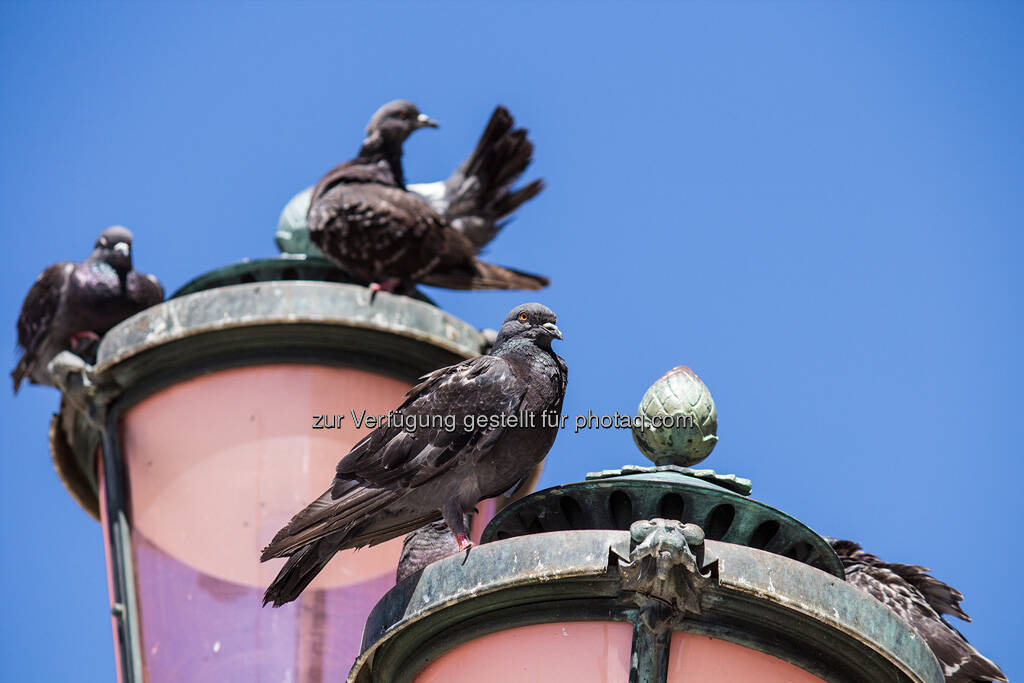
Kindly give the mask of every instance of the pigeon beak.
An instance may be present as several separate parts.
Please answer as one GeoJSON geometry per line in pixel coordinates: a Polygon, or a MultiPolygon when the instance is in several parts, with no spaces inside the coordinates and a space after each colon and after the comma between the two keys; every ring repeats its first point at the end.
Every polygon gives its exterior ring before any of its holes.
{"type": "Polygon", "coordinates": [[[117,254],[123,257],[129,256],[130,252],[130,245],[126,242],[117,242],[113,247],[113,251],[117,254]]]}
{"type": "Polygon", "coordinates": [[[438,122],[430,118],[424,114],[419,114],[416,120],[417,127],[428,127],[435,128],[439,127],[438,122]]]}
{"type": "Polygon", "coordinates": [[[555,338],[562,340],[563,336],[558,327],[554,323],[548,322],[541,325],[545,329],[555,338]]]}

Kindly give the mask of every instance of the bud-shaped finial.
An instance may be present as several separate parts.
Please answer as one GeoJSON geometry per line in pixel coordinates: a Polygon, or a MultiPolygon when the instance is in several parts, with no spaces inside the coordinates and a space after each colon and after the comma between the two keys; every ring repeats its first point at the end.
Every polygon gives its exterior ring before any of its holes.
{"type": "Polygon", "coordinates": [[[278,247],[282,254],[294,256],[323,257],[322,252],[310,240],[306,214],[309,207],[313,188],[307,188],[293,197],[285,206],[280,216],[275,238],[278,247]]]}
{"type": "Polygon", "coordinates": [[[705,384],[689,367],[681,365],[669,370],[650,387],[641,400],[638,411],[639,420],[633,430],[634,440],[642,452],[657,465],[674,465],[690,467],[705,459],[713,450],[717,441],[717,416],[714,402],[705,384]]]}

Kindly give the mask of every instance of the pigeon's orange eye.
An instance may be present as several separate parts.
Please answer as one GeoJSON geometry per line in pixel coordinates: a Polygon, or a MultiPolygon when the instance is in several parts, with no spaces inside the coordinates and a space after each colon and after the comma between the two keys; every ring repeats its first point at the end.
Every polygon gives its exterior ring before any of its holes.
{"type": "Polygon", "coordinates": [[[527,322],[528,320],[528,314],[525,312],[521,312],[518,317],[518,319],[522,322],[527,322]]]}
{"type": "Polygon", "coordinates": [[[410,118],[410,114],[406,111],[403,111],[398,114],[401,119],[406,119],[410,118]]]}

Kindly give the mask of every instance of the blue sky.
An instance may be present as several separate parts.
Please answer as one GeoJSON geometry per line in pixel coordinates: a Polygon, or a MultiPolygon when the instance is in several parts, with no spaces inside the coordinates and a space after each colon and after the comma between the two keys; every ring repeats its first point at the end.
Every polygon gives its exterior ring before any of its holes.
{"type": "MultiPolygon", "coordinates": [[[[543,3],[488,5],[17,3],[0,4],[0,193],[5,243],[0,318],[8,321],[9,348],[22,298],[40,269],[53,261],[84,258],[102,227],[124,223],[136,234],[135,263],[174,290],[193,276],[246,257],[272,256],[276,218],[288,198],[357,150],[367,117],[386,99],[409,97],[443,126],[414,136],[405,149],[409,182],[440,180],[467,154],[495,103],[506,103],[536,141],[535,174],[549,184],[488,251],[492,261],[550,275],[554,284],[541,294],[429,292],[442,307],[478,326],[496,326],[510,307],[536,297],[557,311],[571,373],[565,412],[632,412],[649,383],[673,365],[688,364],[702,376],[718,402],[720,443],[706,466],[752,478],[755,497],[792,514],[822,533],[854,538],[887,560],[924,564],[967,595],[964,606],[976,621],[957,627],[1012,678],[1023,674],[1019,583],[1021,502],[1021,273],[1024,173],[1021,8],[1009,3],[808,3],[614,4],[543,3]]],[[[54,390],[32,387],[15,398],[0,390],[6,469],[0,481],[0,569],[7,617],[0,626],[0,659],[13,680],[112,681],[112,648],[100,529],[65,493],[50,464],[45,431],[58,397],[54,390]]],[[[581,479],[587,471],[643,462],[626,431],[563,432],[550,455],[543,486],[581,479]]]]}

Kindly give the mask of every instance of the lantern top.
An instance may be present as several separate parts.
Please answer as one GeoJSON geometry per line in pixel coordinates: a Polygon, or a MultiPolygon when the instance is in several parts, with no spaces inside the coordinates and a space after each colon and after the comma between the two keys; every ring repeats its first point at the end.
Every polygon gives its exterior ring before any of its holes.
{"type": "MultiPolygon", "coordinates": [[[[123,362],[173,342],[188,339],[213,342],[229,354],[236,355],[242,350],[237,344],[253,344],[274,352],[285,344],[352,350],[337,333],[337,326],[351,328],[354,334],[374,337],[374,332],[389,334],[413,341],[418,346],[422,343],[441,352],[441,358],[429,358],[428,369],[478,354],[484,343],[480,333],[467,323],[435,307],[404,296],[380,292],[369,306],[370,291],[364,286],[306,281],[248,283],[215,288],[169,300],[143,311],[113,328],[104,336],[98,349],[95,370],[97,376],[112,372],[123,377],[123,362]],[[269,347],[261,333],[274,326],[293,331],[269,347]]],[[[409,359],[404,353],[393,353],[396,363],[409,359]]],[[[379,350],[386,351],[386,346],[377,345],[379,350]]]]}
{"type": "Polygon", "coordinates": [[[239,262],[218,268],[198,276],[189,281],[171,295],[171,299],[202,291],[230,285],[257,282],[302,280],[342,283],[355,283],[346,273],[322,257],[310,257],[283,255],[279,257],[255,259],[244,259],[239,262]]]}
{"type": "Polygon", "coordinates": [[[636,630],[657,613],[667,628],[698,633],[769,652],[829,680],[889,680],[904,683],[939,683],[943,680],[937,660],[920,637],[891,611],[854,587],[799,563],[758,550],[699,538],[698,529],[680,525],[678,543],[657,546],[691,562],[673,561],[666,580],[659,581],[655,563],[645,567],[645,549],[656,537],[649,532],[675,535],[674,524],[663,519],[623,530],[562,531],[481,545],[434,563],[400,582],[378,602],[366,622],[361,653],[348,677],[349,683],[410,682],[427,663],[454,647],[492,632],[545,622],[616,621],[633,622],[636,630]],[[673,594],[668,587],[690,586],[683,594],[673,594]],[[659,611],[667,598],[676,608],[659,611]]]}

